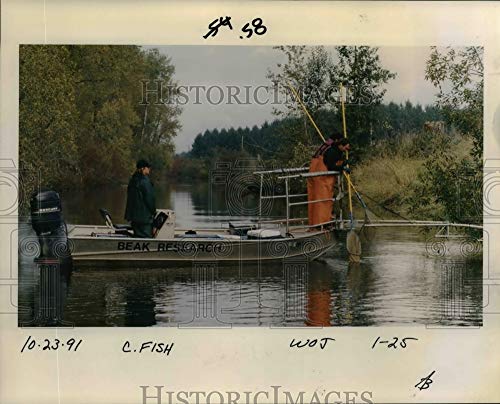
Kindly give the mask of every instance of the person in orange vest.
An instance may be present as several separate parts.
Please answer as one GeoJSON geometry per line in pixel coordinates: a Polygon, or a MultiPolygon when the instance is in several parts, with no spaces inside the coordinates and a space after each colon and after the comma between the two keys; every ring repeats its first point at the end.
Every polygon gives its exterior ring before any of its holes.
{"type": "MultiPolygon", "coordinates": [[[[328,171],[341,171],[351,172],[347,166],[348,162],[345,158],[344,152],[350,150],[350,145],[348,140],[338,135],[332,135],[327,141],[320,146],[312,158],[309,171],[310,173],[328,171]]],[[[317,200],[333,199],[334,190],[337,176],[321,176],[308,178],[307,182],[308,198],[309,202],[317,200]]],[[[333,204],[333,200],[327,201],[308,203],[308,220],[310,226],[315,226],[332,220],[333,204]]]]}

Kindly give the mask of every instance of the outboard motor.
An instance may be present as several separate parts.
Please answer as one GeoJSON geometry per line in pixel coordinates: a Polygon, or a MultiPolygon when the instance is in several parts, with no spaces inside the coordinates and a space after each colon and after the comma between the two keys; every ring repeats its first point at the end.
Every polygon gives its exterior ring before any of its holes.
{"type": "Polygon", "coordinates": [[[57,192],[50,190],[44,190],[33,195],[30,201],[30,206],[32,226],[38,237],[40,245],[40,254],[37,260],[52,259],[58,260],[62,263],[66,263],[71,259],[66,226],[63,217],[60,197],[57,192]]]}
{"type": "Polygon", "coordinates": [[[38,325],[47,326],[64,326],[71,325],[63,320],[63,309],[72,267],[72,263],[66,227],[62,214],[61,200],[58,193],[50,190],[43,190],[31,196],[30,207],[32,226],[38,237],[40,248],[40,254],[35,260],[39,273],[40,279],[38,283],[39,297],[33,308],[34,317],[26,326],[38,325]]]}

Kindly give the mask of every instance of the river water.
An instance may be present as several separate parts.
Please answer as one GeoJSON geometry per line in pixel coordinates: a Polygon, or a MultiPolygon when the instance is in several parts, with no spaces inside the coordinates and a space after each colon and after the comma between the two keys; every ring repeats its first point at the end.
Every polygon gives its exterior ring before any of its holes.
{"type": "MultiPolygon", "coordinates": [[[[357,326],[381,325],[482,326],[482,263],[477,246],[461,240],[443,242],[416,229],[366,229],[362,234],[363,256],[360,264],[348,264],[345,247],[341,242],[319,260],[311,263],[291,262],[269,265],[219,267],[208,265],[183,268],[128,269],[90,268],[49,275],[58,281],[52,303],[61,324],[80,326],[171,326],[194,327],[267,326],[357,326]]],[[[178,227],[186,228],[220,226],[233,217],[241,218],[254,216],[257,198],[252,193],[236,200],[223,189],[214,189],[207,184],[185,185],[157,184],[157,207],[175,209],[178,227]]],[[[119,187],[62,194],[64,215],[67,223],[92,224],[103,223],[97,208],[106,207],[118,223],[122,222],[127,188],[119,187]]],[[[47,284],[46,275],[33,263],[33,256],[20,254],[19,259],[19,325],[37,324],[39,314],[47,304],[43,286],[47,284]]],[[[20,223],[20,238],[33,235],[29,223],[20,223]]],[[[283,206],[275,205],[270,209],[273,214],[281,212],[283,206]]]]}

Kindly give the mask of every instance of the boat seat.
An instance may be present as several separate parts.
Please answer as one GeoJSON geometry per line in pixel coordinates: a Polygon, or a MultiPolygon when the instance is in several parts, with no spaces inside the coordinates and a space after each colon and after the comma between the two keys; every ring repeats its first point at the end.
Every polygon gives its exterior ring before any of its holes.
{"type": "Polygon", "coordinates": [[[116,234],[119,234],[128,236],[133,237],[132,226],[127,224],[114,224],[112,220],[111,216],[107,210],[103,208],[99,208],[99,211],[101,215],[105,221],[106,225],[107,226],[115,231],[116,234]]]}

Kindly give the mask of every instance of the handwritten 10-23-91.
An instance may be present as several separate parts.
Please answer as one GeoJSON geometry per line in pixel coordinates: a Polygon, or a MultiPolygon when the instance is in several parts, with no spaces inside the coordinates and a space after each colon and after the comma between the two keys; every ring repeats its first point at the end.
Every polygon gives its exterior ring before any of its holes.
{"type": "MultiPolygon", "coordinates": [[[[240,39],[249,38],[254,35],[264,35],[267,31],[267,27],[263,23],[262,18],[256,17],[251,22],[247,22],[241,29],[242,33],[246,34],[246,36],[240,35],[240,39]]],[[[227,27],[232,31],[233,29],[230,16],[222,17],[222,16],[213,20],[208,26],[209,31],[203,36],[204,40],[210,37],[215,37],[218,33],[220,28],[227,27]]]]}

